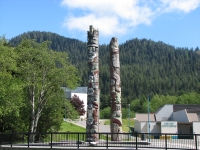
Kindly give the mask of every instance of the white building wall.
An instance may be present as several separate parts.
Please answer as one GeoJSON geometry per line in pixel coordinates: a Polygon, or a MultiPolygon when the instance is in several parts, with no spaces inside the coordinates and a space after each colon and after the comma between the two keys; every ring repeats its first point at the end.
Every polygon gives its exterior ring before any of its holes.
{"type": "MultiPolygon", "coordinates": [[[[161,129],[160,125],[157,125],[157,122],[150,122],[150,133],[161,133],[161,129]]],[[[147,134],[148,132],[148,121],[147,123],[147,134]]]]}
{"type": "Polygon", "coordinates": [[[176,120],[178,122],[189,122],[187,115],[187,114],[186,110],[180,110],[182,111],[178,111],[173,113],[173,118],[172,116],[173,120],[176,120]]]}
{"type": "Polygon", "coordinates": [[[176,133],[177,134],[178,133],[177,129],[178,127],[177,126],[177,122],[175,121],[162,121],[161,124],[161,133],[176,133]]]}
{"type": "Polygon", "coordinates": [[[141,122],[141,127],[140,125],[141,131],[140,133],[147,133],[148,132],[147,129],[147,122],[141,122]]]}
{"type": "MultiPolygon", "coordinates": [[[[200,134],[200,122],[193,122],[193,133],[196,134],[200,134]]],[[[200,142],[200,135],[198,135],[196,136],[198,141],[200,142]]],[[[199,143],[199,147],[200,149],[200,145],[199,143]]],[[[194,138],[195,140],[195,135],[194,138]]]]}
{"type": "Polygon", "coordinates": [[[165,121],[170,120],[170,116],[172,115],[173,111],[173,105],[167,104],[169,105],[164,105],[162,109],[161,109],[155,114],[156,116],[156,121],[165,121]]]}
{"type": "Polygon", "coordinates": [[[148,132],[147,129],[147,123],[145,122],[135,122],[134,127],[134,131],[137,131],[139,133],[147,133],[148,132]]]}
{"type": "Polygon", "coordinates": [[[193,122],[193,133],[196,134],[200,134],[200,122],[193,122]]]}
{"type": "MultiPolygon", "coordinates": [[[[139,133],[148,133],[148,122],[135,122],[134,127],[134,131],[137,131],[139,133]]],[[[161,133],[161,130],[160,125],[155,124],[158,122],[150,122],[150,133],[161,133]]]]}
{"type": "MultiPolygon", "coordinates": [[[[84,108],[86,112],[87,110],[87,93],[71,93],[71,98],[75,95],[76,95],[81,99],[79,100],[83,100],[84,104],[84,108]]],[[[87,115],[87,111],[84,116],[81,116],[79,117],[85,119],[87,115]]]]}
{"type": "Polygon", "coordinates": [[[140,126],[141,122],[135,122],[134,125],[134,131],[137,131],[139,134],[141,131],[141,130],[140,126]]]}

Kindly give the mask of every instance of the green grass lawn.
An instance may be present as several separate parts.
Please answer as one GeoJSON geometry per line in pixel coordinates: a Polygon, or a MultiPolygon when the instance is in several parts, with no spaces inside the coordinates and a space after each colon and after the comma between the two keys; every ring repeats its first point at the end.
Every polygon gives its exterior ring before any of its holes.
{"type": "MultiPolygon", "coordinates": [[[[86,132],[86,129],[82,127],[75,125],[75,124],[64,121],[63,122],[61,126],[61,128],[59,132],[86,132]]],[[[127,119],[122,119],[122,128],[123,132],[129,132],[129,127],[128,129],[129,124],[129,120],[127,119]]],[[[134,121],[131,117],[130,120],[130,127],[134,127],[134,121]]],[[[110,121],[109,119],[105,121],[104,124],[106,125],[110,125],[110,121]]]]}
{"type": "Polygon", "coordinates": [[[85,128],[75,125],[75,124],[64,121],[63,122],[61,126],[61,128],[59,132],[84,132],[87,130],[85,128]]]}
{"type": "MultiPolygon", "coordinates": [[[[61,126],[61,130],[58,132],[84,132],[85,134],[86,130],[86,129],[82,127],[75,125],[75,124],[63,121],[62,125],[61,126]]],[[[78,138],[72,134],[73,135],[68,135],[68,140],[74,140],[78,138]]],[[[102,139],[106,140],[106,136],[105,135],[101,135],[101,139],[102,139]]],[[[82,141],[83,140],[84,141],[85,140],[85,136],[84,135],[80,137],[82,141]]],[[[110,136],[108,139],[110,140],[110,136]]]]}
{"type": "MultiPolygon", "coordinates": [[[[60,128],[59,132],[80,132],[78,133],[82,132],[85,133],[86,131],[86,129],[82,127],[81,127],[69,122],[63,121],[62,125],[61,126],[61,130],[60,128]]],[[[64,134],[59,136],[59,138],[54,135],[53,137],[53,141],[57,141],[58,139],[58,141],[67,140],[75,140],[77,139],[77,135],[72,134],[74,133],[69,133],[68,135],[64,134]]],[[[127,119],[122,119],[123,124],[122,127],[123,132],[129,132],[129,127],[128,129],[129,124],[129,120],[127,119]]],[[[83,140],[87,140],[85,138],[85,134],[81,135],[80,133],[80,140],[85,141],[83,140]]],[[[134,120],[132,119],[130,119],[130,126],[133,127],[134,125],[134,120]]],[[[105,125],[109,125],[110,124],[110,120],[109,119],[104,122],[105,125]]],[[[106,140],[106,136],[105,135],[101,135],[101,139],[102,139],[106,140]]],[[[109,139],[107,140],[110,140],[110,136],[109,139]]],[[[49,140],[48,138],[47,140],[49,140]]]]}

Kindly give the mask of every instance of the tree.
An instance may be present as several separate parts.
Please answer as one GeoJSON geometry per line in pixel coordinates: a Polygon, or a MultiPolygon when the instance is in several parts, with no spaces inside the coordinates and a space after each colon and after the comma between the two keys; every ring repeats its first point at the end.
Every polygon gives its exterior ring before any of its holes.
{"type": "Polygon", "coordinates": [[[79,115],[78,111],[76,111],[75,107],[71,104],[69,100],[65,100],[64,109],[64,116],[65,118],[69,118],[73,120],[73,119],[77,119],[79,115]]]}
{"type": "Polygon", "coordinates": [[[100,111],[100,118],[103,119],[110,119],[111,117],[111,112],[110,107],[107,107],[103,109],[100,111]]]}
{"type": "Polygon", "coordinates": [[[21,93],[22,95],[22,83],[16,76],[18,69],[16,61],[17,55],[12,47],[10,47],[7,41],[4,37],[0,37],[0,88],[0,105],[1,103],[0,112],[0,133],[5,132],[15,132],[19,124],[17,124],[17,119],[15,119],[19,116],[21,107],[23,106],[21,93]]]}
{"type": "MultiPolygon", "coordinates": [[[[20,69],[20,77],[24,84],[24,97],[28,100],[27,107],[31,107],[30,119],[31,117],[30,123],[30,127],[29,132],[36,132],[37,130],[38,122],[41,116],[42,112],[44,108],[48,103],[48,101],[52,100],[56,101],[56,97],[60,95],[61,91],[60,87],[64,85],[72,89],[76,86],[79,79],[77,75],[77,71],[75,67],[68,61],[68,57],[66,53],[59,52],[55,52],[49,49],[49,42],[44,42],[40,44],[36,43],[35,41],[31,40],[24,39],[15,49],[19,56],[18,61],[18,65],[20,69]]],[[[33,136],[29,138],[31,142],[34,142],[34,133],[33,136]]]]}
{"type": "Polygon", "coordinates": [[[86,112],[84,108],[84,104],[83,100],[80,100],[80,99],[75,93],[74,96],[71,98],[70,103],[74,106],[77,111],[78,111],[79,115],[84,115],[85,113],[86,112]]]}
{"type": "MultiPolygon", "coordinates": [[[[141,99],[145,95],[147,96],[149,93],[161,95],[167,95],[174,96],[181,95],[184,93],[195,92],[199,91],[199,80],[200,82],[199,74],[200,54],[198,46],[195,50],[184,48],[176,48],[173,46],[164,43],[160,41],[159,42],[155,42],[151,40],[143,39],[139,39],[135,38],[127,41],[119,45],[120,53],[121,78],[122,96],[122,107],[126,107],[126,104],[134,100],[141,99]]],[[[87,86],[88,71],[87,58],[87,44],[78,40],[74,39],[67,38],[54,33],[48,32],[44,32],[35,31],[31,32],[28,32],[18,36],[10,40],[9,43],[13,45],[17,45],[21,40],[24,36],[28,38],[34,39],[38,42],[40,42],[48,40],[52,42],[51,49],[58,51],[64,51],[68,53],[70,61],[79,69],[79,73],[82,79],[81,86],[87,86]]],[[[99,80],[100,88],[101,94],[100,92],[101,110],[109,106],[110,106],[109,91],[109,84],[110,80],[109,75],[109,46],[104,44],[99,46],[99,56],[100,72],[99,80]]]]}

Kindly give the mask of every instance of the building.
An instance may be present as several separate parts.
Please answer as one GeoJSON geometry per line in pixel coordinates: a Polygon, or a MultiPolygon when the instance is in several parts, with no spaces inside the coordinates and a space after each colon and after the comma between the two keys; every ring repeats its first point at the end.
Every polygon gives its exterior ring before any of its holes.
{"type": "Polygon", "coordinates": [[[164,133],[193,134],[200,134],[200,105],[194,105],[174,104],[176,105],[170,104],[166,104],[158,109],[155,113],[147,115],[149,114],[144,114],[136,113],[134,130],[138,132],[139,133],[164,133]]]}
{"type": "MultiPolygon", "coordinates": [[[[68,88],[64,87],[60,87],[64,90],[64,95],[66,99],[70,99],[75,95],[76,95],[81,99],[79,100],[83,100],[84,104],[84,108],[86,112],[87,110],[87,87],[77,87],[76,89],[72,90],[68,88]]],[[[87,111],[85,114],[86,115],[80,116],[80,118],[85,119],[87,115],[87,111]]]]}

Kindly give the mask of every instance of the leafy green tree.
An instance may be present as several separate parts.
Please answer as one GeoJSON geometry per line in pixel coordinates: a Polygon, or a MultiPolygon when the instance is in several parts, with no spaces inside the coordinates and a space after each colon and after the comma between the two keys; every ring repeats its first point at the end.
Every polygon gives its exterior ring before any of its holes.
{"type": "Polygon", "coordinates": [[[110,107],[108,107],[104,108],[104,109],[100,111],[100,118],[103,119],[110,119],[111,117],[111,112],[110,107]]]}
{"type": "Polygon", "coordinates": [[[143,99],[137,99],[131,102],[130,106],[130,110],[134,112],[142,113],[146,113],[147,111],[147,107],[148,103],[147,99],[145,100],[144,96],[143,99]]]}
{"type": "Polygon", "coordinates": [[[22,100],[22,95],[21,97],[22,91],[22,87],[23,85],[17,77],[16,79],[16,74],[18,73],[18,69],[16,61],[17,56],[12,47],[10,47],[7,41],[4,37],[0,37],[0,88],[0,105],[1,103],[0,111],[0,132],[12,132],[16,131],[17,125],[17,121],[13,119],[16,118],[20,115],[20,109],[23,105],[22,100]]]}
{"type": "Polygon", "coordinates": [[[41,116],[39,120],[38,125],[37,132],[55,132],[59,131],[61,125],[63,121],[63,116],[64,112],[63,107],[64,99],[63,95],[64,95],[63,91],[61,89],[60,94],[54,96],[56,97],[49,99],[47,104],[45,105],[41,114],[41,116]]]}
{"type": "Polygon", "coordinates": [[[79,114],[77,110],[75,108],[70,102],[70,100],[65,100],[64,109],[64,118],[68,118],[73,120],[78,118],[79,114]]]}
{"type": "MultiPolygon", "coordinates": [[[[39,44],[32,40],[28,40],[24,39],[15,49],[19,57],[17,62],[19,67],[20,73],[20,77],[23,82],[25,87],[24,90],[24,98],[30,103],[26,106],[31,108],[30,116],[30,132],[36,132],[39,120],[42,114],[43,109],[48,103],[48,101],[52,100],[56,101],[56,97],[60,95],[60,91],[61,91],[60,87],[64,85],[72,89],[76,86],[79,79],[77,75],[77,71],[75,67],[68,61],[68,57],[66,53],[59,52],[55,52],[49,49],[49,42],[44,42],[39,44]]],[[[34,134],[30,139],[30,141],[34,142],[34,134]]]]}
{"type": "Polygon", "coordinates": [[[124,119],[129,118],[129,113],[130,113],[130,118],[134,118],[135,114],[136,113],[130,110],[131,111],[129,112],[129,108],[122,108],[122,118],[124,119]]]}

